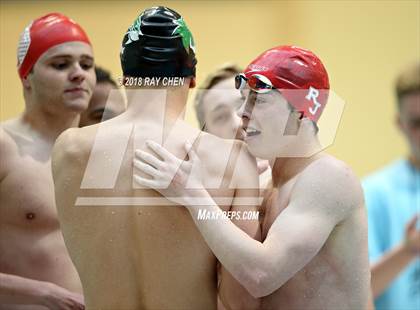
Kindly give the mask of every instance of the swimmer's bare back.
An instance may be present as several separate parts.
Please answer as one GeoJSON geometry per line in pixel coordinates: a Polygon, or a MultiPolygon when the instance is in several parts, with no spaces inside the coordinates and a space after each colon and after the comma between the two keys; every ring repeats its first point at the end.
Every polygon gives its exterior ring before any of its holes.
{"type": "MultiPolygon", "coordinates": [[[[136,148],[146,150],[145,143],[147,138],[162,143],[162,127],[144,119],[135,126],[126,115],[122,115],[101,124],[65,132],[59,139],[54,149],[53,169],[60,220],[67,247],[80,275],[84,290],[87,309],[216,309],[217,284],[216,259],[195,226],[187,210],[180,206],[164,206],[170,202],[153,190],[135,188],[133,181],[133,155],[136,148]]],[[[226,178],[235,178],[233,171],[225,173],[228,166],[229,156],[233,144],[209,135],[204,136],[199,132],[183,125],[174,126],[166,140],[168,148],[181,158],[185,156],[183,149],[186,138],[193,142],[200,136],[200,142],[196,141],[198,152],[206,164],[204,175],[213,195],[223,197],[225,203],[224,210],[229,210],[237,191],[227,188],[226,178]],[[217,148],[218,156],[213,155],[217,148]]],[[[258,221],[248,221],[237,225],[254,237],[259,234],[258,221]]],[[[232,290],[234,280],[227,275],[227,285],[221,285],[232,290]]],[[[257,174],[249,176],[257,180],[257,174]]]]}

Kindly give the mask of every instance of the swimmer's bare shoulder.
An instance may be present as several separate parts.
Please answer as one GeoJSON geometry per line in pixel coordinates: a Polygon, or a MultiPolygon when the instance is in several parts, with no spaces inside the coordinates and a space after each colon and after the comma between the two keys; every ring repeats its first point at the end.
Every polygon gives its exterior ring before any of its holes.
{"type": "MultiPolygon", "coordinates": [[[[4,129],[0,125],[0,189],[8,191],[4,181],[8,175],[9,175],[13,168],[13,163],[18,160],[17,151],[17,147],[14,141],[4,129]]],[[[5,209],[6,205],[4,203],[0,203],[0,209],[5,209]]],[[[1,195],[2,199],[0,201],[3,201],[5,197],[1,195]]],[[[4,220],[4,215],[3,218],[4,220]]]]}
{"type": "Polygon", "coordinates": [[[301,173],[291,194],[291,199],[305,199],[313,203],[319,203],[341,219],[343,219],[353,211],[362,207],[364,202],[363,193],[359,180],[350,167],[345,163],[329,155],[325,155],[311,164],[301,173]]]}
{"type": "Polygon", "coordinates": [[[96,125],[83,128],[72,128],[68,129],[61,134],[57,139],[54,145],[52,155],[53,171],[55,167],[59,167],[55,163],[66,161],[66,165],[61,168],[66,169],[68,165],[75,165],[81,162],[82,159],[85,159],[86,154],[90,151],[90,146],[92,145],[93,141],[97,127],[96,125]]]}
{"type": "Polygon", "coordinates": [[[84,168],[88,159],[95,135],[98,126],[89,126],[84,128],[71,128],[63,132],[57,139],[54,145],[51,158],[52,170],[55,187],[57,206],[58,212],[65,205],[69,203],[59,203],[63,201],[67,201],[73,196],[77,195],[83,175],[84,168]]]}
{"type": "Polygon", "coordinates": [[[1,161],[0,168],[0,182],[4,179],[7,174],[9,163],[8,163],[11,158],[15,153],[14,150],[16,146],[12,139],[9,135],[3,128],[3,126],[0,126],[0,157],[1,161]]]}
{"type": "Polygon", "coordinates": [[[250,154],[244,141],[225,139],[203,132],[202,131],[199,141],[199,145],[197,149],[197,153],[201,161],[206,165],[211,165],[208,168],[224,166],[226,174],[232,177],[230,188],[252,188],[256,189],[259,185],[256,181],[258,177],[256,162],[255,158],[250,154]]]}

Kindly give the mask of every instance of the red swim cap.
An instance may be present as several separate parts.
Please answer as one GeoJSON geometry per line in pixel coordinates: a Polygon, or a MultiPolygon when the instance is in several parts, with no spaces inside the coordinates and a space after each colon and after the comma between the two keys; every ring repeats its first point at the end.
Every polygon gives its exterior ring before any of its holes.
{"type": "Polygon", "coordinates": [[[319,118],[328,100],[329,84],[328,74],[320,59],[310,51],[305,49],[294,46],[279,46],[266,51],[249,64],[244,72],[247,80],[256,74],[268,78],[274,88],[278,89],[290,104],[298,111],[302,112],[303,115],[316,122],[319,118]]]}
{"type": "Polygon", "coordinates": [[[18,48],[18,66],[19,76],[22,78],[26,77],[36,62],[42,54],[52,47],[66,42],[79,41],[92,45],[91,44],[84,30],[76,23],[71,19],[59,13],[51,13],[35,20],[27,26],[21,35],[18,48]]]}

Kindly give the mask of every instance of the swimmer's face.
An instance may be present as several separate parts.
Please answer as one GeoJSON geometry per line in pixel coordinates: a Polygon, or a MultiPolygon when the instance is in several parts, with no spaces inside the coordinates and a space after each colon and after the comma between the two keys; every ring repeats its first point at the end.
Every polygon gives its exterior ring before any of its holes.
{"type": "Polygon", "coordinates": [[[237,112],[243,101],[239,92],[234,88],[234,76],[223,80],[213,86],[211,89],[207,90],[203,97],[203,104],[204,118],[206,131],[210,133],[225,139],[234,139],[240,124],[240,119],[237,112]]]}
{"type": "Polygon", "coordinates": [[[99,123],[106,120],[110,119],[124,112],[125,110],[125,104],[124,99],[120,91],[116,90],[112,84],[108,82],[103,82],[96,84],[92,97],[89,103],[88,109],[81,114],[80,119],[79,127],[82,127],[99,123]]]}
{"type": "Polygon", "coordinates": [[[30,91],[36,102],[41,102],[48,111],[69,111],[79,113],[87,109],[96,81],[96,76],[94,70],[94,61],[92,49],[88,44],[81,42],[68,42],[53,47],[46,51],[38,60],[35,64],[24,85],[30,91]]]}
{"type": "Polygon", "coordinates": [[[420,163],[420,92],[416,92],[418,93],[409,94],[401,98],[401,104],[400,113],[398,117],[398,123],[400,128],[406,137],[409,143],[411,151],[411,155],[420,163]]]}
{"type": "Polygon", "coordinates": [[[275,159],[278,155],[282,153],[282,149],[287,146],[287,142],[283,135],[284,133],[287,121],[291,112],[285,99],[276,89],[264,94],[259,94],[246,88],[241,91],[242,96],[245,98],[245,102],[239,113],[241,113],[243,129],[242,133],[245,142],[247,143],[249,151],[255,156],[264,159],[275,159]]]}

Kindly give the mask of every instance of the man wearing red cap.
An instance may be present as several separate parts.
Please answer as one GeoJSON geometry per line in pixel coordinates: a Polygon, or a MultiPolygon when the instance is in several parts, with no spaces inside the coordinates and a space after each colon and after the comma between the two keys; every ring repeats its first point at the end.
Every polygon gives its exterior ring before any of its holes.
{"type": "Polygon", "coordinates": [[[246,101],[241,112],[244,138],[249,150],[254,156],[270,160],[273,185],[264,199],[265,216],[262,222],[262,242],[250,238],[236,227],[229,219],[206,220],[199,217],[203,212],[213,214],[221,211],[206,189],[199,173],[200,159],[192,149],[188,153],[190,160],[184,163],[158,145],[154,145],[155,153],[165,155],[153,159],[138,155],[143,164],[138,166],[148,177],[134,175],[138,183],[155,189],[167,197],[176,197],[178,202],[186,206],[207,243],[225,268],[255,297],[261,297],[261,309],[367,309],[370,276],[367,249],[366,217],[362,191],[359,181],[346,164],[322,152],[317,135],[318,129],[317,122],[326,104],[329,91],[329,84],[327,72],[318,57],[308,50],[292,46],[280,46],[267,51],[254,60],[236,80],[246,101]],[[187,182],[193,182],[195,191],[187,188],[187,182]]]}
{"type": "Polygon", "coordinates": [[[65,129],[78,126],[79,114],[87,108],[95,83],[94,62],[91,45],[87,36],[80,26],[64,15],[53,13],[34,20],[23,32],[18,46],[18,70],[22,83],[26,110],[17,118],[4,122],[1,127],[0,144],[1,161],[0,174],[0,305],[0,309],[84,309],[81,282],[66,249],[57,218],[51,169],[51,150],[56,139],[65,129]]]}

